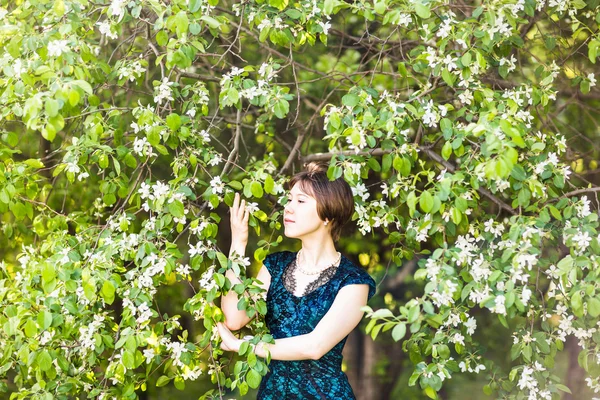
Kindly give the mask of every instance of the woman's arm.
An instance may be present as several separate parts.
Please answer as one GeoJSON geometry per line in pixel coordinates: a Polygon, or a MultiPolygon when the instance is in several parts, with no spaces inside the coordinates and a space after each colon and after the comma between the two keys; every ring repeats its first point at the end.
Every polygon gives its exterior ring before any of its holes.
{"type": "MultiPolygon", "coordinates": [[[[221,303],[221,308],[226,319],[225,324],[228,329],[233,330],[239,330],[250,322],[252,318],[248,317],[245,310],[238,310],[237,305],[239,298],[236,292],[232,290],[230,290],[227,295],[222,298],[221,303]]],[[[258,274],[257,279],[263,284],[256,284],[266,291],[269,287],[270,283],[270,275],[266,267],[263,265],[258,274]]],[[[231,281],[232,286],[242,282],[234,273],[231,269],[226,272],[226,277],[231,281]]],[[[248,293],[243,293],[242,296],[248,296],[248,293]]]]}
{"type": "MultiPolygon", "coordinates": [[[[365,284],[354,284],[343,287],[337,295],[331,307],[312,332],[302,335],[287,338],[277,339],[274,344],[260,342],[255,349],[256,356],[266,357],[267,349],[270,353],[273,360],[303,360],[310,359],[315,360],[319,359],[328,352],[355,328],[363,317],[364,312],[359,309],[367,304],[369,286],[365,284]]],[[[219,331],[223,341],[223,349],[231,351],[238,351],[242,340],[238,339],[224,326],[220,324],[219,331]]]]}
{"type": "MultiPolygon", "coordinates": [[[[236,192],[233,205],[230,209],[230,220],[232,236],[232,241],[230,249],[229,258],[235,253],[242,258],[245,254],[246,247],[248,240],[248,225],[249,213],[245,205],[245,200],[240,200],[240,195],[236,192]]],[[[226,318],[225,325],[231,330],[238,330],[245,326],[251,319],[246,314],[245,310],[238,310],[237,306],[239,298],[235,291],[231,290],[221,300],[221,308],[226,318]]],[[[263,285],[258,285],[267,291],[270,283],[270,274],[264,265],[259,272],[257,278],[263,285]]],[[[227,270],[226,276],[230,281],[232,286],[242,283],[232,270],[227,270]]],[[[247,296],[244,292],[242,295],[247,296]]]]}

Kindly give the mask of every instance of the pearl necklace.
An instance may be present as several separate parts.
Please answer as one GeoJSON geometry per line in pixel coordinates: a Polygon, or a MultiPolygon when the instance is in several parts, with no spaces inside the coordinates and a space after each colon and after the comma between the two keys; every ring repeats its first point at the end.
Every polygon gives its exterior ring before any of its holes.
{"type": "Polygon", "coordinates": [[[322,269],[315,271],[307,271],[303,269],[300,265],[299,261],[299,257],[302,250],[298,251],[298,252],[296,256],[296,263],[297,267],[303,274],[308,275],[315,275],[319,274],[328,269],[337,265],[341,260],[341,253],[337,252],[338,256],[335,262],[334,262],[330,265],[322,269]]]}

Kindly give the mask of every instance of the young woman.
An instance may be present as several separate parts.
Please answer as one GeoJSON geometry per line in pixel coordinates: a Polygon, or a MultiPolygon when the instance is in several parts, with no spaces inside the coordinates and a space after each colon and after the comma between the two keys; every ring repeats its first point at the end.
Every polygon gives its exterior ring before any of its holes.
{"type": "MultiPolygon", "coordinates": [[[[349,334],[359,323],[364,313],[360,310],[375,293],[375,283],[368,273],[337,252],[334,243],[339,237],[343,225],[350,220],[354,210],[354,202],[350,187],[342,178],[330,182],[323,168],[311,163],[305,172],[295,175],[289,182],[290,189],[284,212],[285,236],[302,240],[302,249],[297,253],[286,251],[271,254],[266,257],[257,277],[267,292],[267,309],[266,322],[276,344],[259,343],[254,350],[259,357],[266,357],[266,349],[270,352],[272,360],[259,388],[258,399],[355,399],[346,375],[341,370],[343,347],[349,334]]],[[[238,351],[242,340],[235,337],[230,330],[239,330],[250,321],[245,312],[237,309],[238,295],[232,290],[222,300],[221,306],[227,321],[217,327],[223,340],[222,348],[227,351],[238,351]]],[[[231,210],[232,245],[230,253],[244,254],[248,238],[248,211],[237,193],[231,210]]],[[[229,270],[226,275],[234,284],[241,281],[229,270]]]]}

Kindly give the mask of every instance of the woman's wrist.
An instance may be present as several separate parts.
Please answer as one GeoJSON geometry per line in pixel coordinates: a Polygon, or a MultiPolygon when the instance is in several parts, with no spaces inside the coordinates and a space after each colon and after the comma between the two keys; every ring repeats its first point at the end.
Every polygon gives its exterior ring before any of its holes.
{"type": "Polygon", "coordinates": [[[247,245],[247,240],[246,242],[237,240],[238,241],[233,241],[230,247],[230,250],[229,255],[231,256],[235,253],[240,256],[242,256],[245,254],[245,250],[247,245]]]}
{"type": "Polygon", "coordinates": [[[237,352],[239,353],[243,342],[247,342],[250,347],[252,347],[252,348],[254,352],[255,345],[249,341],[254,338],[254,336],[248,335],[247,335],[237,341],[237,352]]]}

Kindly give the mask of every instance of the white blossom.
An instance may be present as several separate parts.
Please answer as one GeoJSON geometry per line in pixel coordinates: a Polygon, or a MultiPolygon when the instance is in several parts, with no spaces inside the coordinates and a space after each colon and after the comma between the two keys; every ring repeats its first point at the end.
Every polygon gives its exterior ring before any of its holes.
{"type": "Polygon", "coordinates": [[[96,24],[99,28],[99,30],[102,35],[106,35],[106,36],[111,39],[115,39],[119,36],[111,31],[111,24],[107,21],[101,21],[96,24]]]}
{"type": "Polygon", "coordinates": [[[69,51],[68,42],[67,40],[53,40],[48,43],[47,48],[48,52],[48,56],[53,57],[51,56],[58,57],[65,52],[69,51]]]}
{"type": "Polygon", "coordinates": [[[497,313],[502,315],[506,315],[505,300],[505,299],[504,295],[497,295],[495,299],[495,304],[491,309],[492,312],[497,313]]]}
{"type": "Polygon", "coordinates": [[[215,177],[211,179],[210,184],[213,193],[218,194],[222,194],[224,190],[225,185],[222,181],[220,177],[221,176],[215,176],[215,177]]]}
{"type": "Polygon", "coordinates": [[[187,265],[180,264],[176,269],[177,273],[178,273],[183,276],[186,276],[190,275],[191,271],[190,267],[187,265]]]}
{"type": "Polygon", "coordinates": [[[164,100],[169,101],[173,101],[172,92],[171,86],[174,85],[174,82],[169,82],[168,78],[164,77],[159,85],[155,88],[154,103],[158,104],[162,103],[164,100]]]}
{"type": "Polygon", "coordinates": [[[370,194],[364,183],[361,182],[351,188],[354,197],[359,197],[364,201],[366,201],[370,196],[370,194]]]}
{"type": "Polygon", "coordinates": [[[146,359],[146,363],[148,364],[151,363],[154,358],[156,355],[155,351],[152,349],[146,349],[143,351],[143,355],[146,359]]]}
{"type": "Polygon", "coordinates": [[[463,324],[467,329],[467,334],[469,335],[473,335],[476,329],[477,325],[475,318],[471,317],[463,324]]]}
{"type": "Polygon", "coordinates": [[[108,10],[108,15],[111,16],[116,16],[119,22],[123,17],[125,12],[125,4],[126,6],[128,0],[112,0],[108,10]]]}

